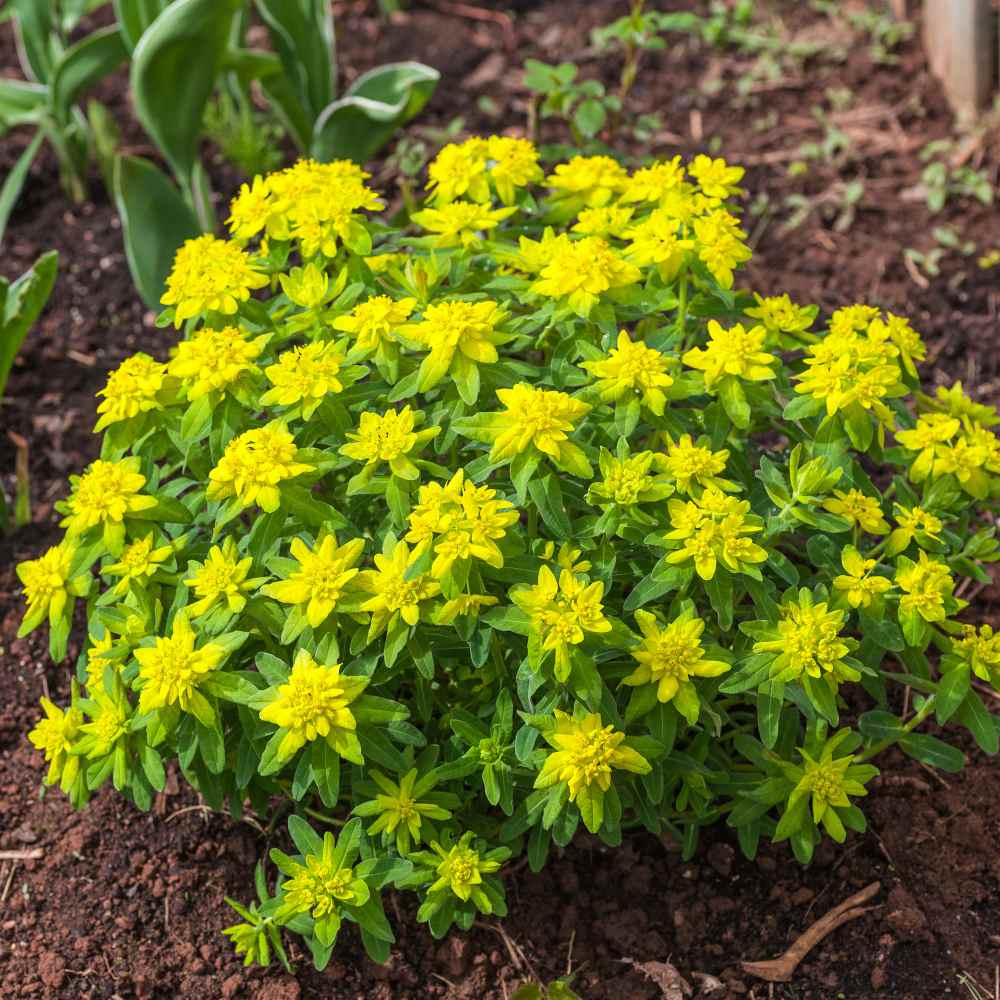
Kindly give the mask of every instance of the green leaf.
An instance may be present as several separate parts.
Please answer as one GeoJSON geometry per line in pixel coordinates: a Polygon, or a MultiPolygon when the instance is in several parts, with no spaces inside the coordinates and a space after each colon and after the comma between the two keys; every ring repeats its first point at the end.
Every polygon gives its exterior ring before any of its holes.
{"type": "Polygon", "coordinates": [[[114,0],[114,7],[117,21],[120,26],[123,38],[130,52],[134,49],[142,35],[168,4],[171,0],[114,0]]]}
{"type": "Polygon", "coordinates": [[[17,32],[19,58],[26,76],[43,83],[50,81],[54,66],[62,52],[62,46],[54,19],[54,4],[45,0],[11,0],[10,5],[13,10],[17,32]]]}
{"type": "Polygon", "coordinates": [[[969,693],[971,685],[970,669],[967,664],[963,664],[943,673],[938,684],[937,694],[935,704],[936,717],[939,724],[943,724],[954,715],[969,693]]]}
{"type": "Polygon", "coordinates": [[[256,0],[256,6],[269,32],[271,40],[284,68],[284,76],[293,89],[310,121],[315,121],[321,112],[334,98],[335,65],[333,60],[334,46],[334,32],[331,5],[323,0],[256,0]]]}
{"type": "Polygon", "coordinates": [[[114,181],[116,203],[121,220],[127,260],[138,292],[148,307],[154,309],[160,308],[160,300],[177,251],[184,242],[199,235],[201,228],[192,210],[167,177],[148,160],[130,156],[119,156],[115,158],[114,181]]]}
{"type": "Polygon", "coordinates": [[[1000,719],[989,712],[975,691],[969,691],[954,718],[958,722],[967,728],[980,748],[986,753],[992,755],[997,753],[1000,748],[1000,719]]]}
{"type": "Polygon", "coordinates": [[[874,710],[865,713],[858,719],[858,727],[862,735],[868,740],[875,742],[880,742],[884,740],[898,738],[903,732],[903,728],[898,718],[889,712],[878,710],[874,710]]]}
{"type": "Polygon", "coordinates": [[[383,65],[360,76],[341,99],[333,102],[324,109],[315,123],[312,152],[316,159],[325,162],[340,158],[347,158],[363,164],[372,158],[398,128],[418,114],[430,98],[440,78],[438,71],[417,62],[402,62],[383,65]]]}
{"type": "Polygon", "coordinates": [[[118,26],[111,26],[94,32],[65,51],[54,68],[49,94],[50,105],[57,118],[67,123],[72,115],[73,105],[79,95],[103,77],[114,71],[128,56],[128,50],[118,26]]]}
{"type": "Polygon", "coordinates": [[[44,116],[47,104],[48,90],[45,86],[24,80],[8,78],[0,78],[0,134],[15,126],[27,124],[38,124],[44,116]]]}
{"type": "Polygon", "coordinates": [[[728,417],[737,428],[744,429],[750,427],[751,410],[740,382],[735,376],[725,376],[719,381],[717,391],[719,399],[728,417]]]}
{"type": "Polygon", "coordinates": [[[529,483],[529,493],[543,520],[558,540],[568,539],[572,531],[571,523],[566,510],[558,480],[555,475],[549,474],[540,479],[532,479],[529,483]]]}
{"type": "Polygon", "coordinates": [[[773,749],[777,742],[779,733],[781,712],[784,699],[784,682],[769,680],[758,687],[757,710],[758,728],[762,742],[769,749],[773,749]]]}
{"type": "Polygon", "coordinates": [[[899,745],[907,754],[928,765],[950,773],[958,773],[964,768],[966,757],[961,751],[928,734],[910,733],[900,738],[899,745]]]}
{"type": "Polygon", "coordinates": [[[6,289],[6,296],[0,320],[0,398],[2,398],[7,379],[15,357],[28,332],[46,304],[54,286],[58,265],[58,253],[51,250],[38,259],[33,266],[6,289]]]}
{"type": "Polygon", "coordinates": [[[11,169],[0,188],[0,244],[2,242],[6,227],[13,209],[20,195],[30,167],[36,156],[45,137],[44,131],[39,130],[11,169]]]}
{"type": "Polygon", "coordinates": [[[163,11],[142,35],[134,50],[130,78],[137,117],[163,153],[183,185],[189,188],[197,156],[205,107],[215,85],[227,46],[233,16],[242,5],[242,0],[177,0],[163,11]]]}

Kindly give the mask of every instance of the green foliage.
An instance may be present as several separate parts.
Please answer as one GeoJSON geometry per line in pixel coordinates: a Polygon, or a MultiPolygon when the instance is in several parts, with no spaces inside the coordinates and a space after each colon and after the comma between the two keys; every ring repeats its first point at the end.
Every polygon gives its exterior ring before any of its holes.
{"type": "Polygon", "coordinates": [[[611,156],[575,157],[544,175],[529,141],[495,136],[446,145],[428,167],[428,197],[403,221],[372,220],[381,204],[357,164],[304,162],[244,187],[230,207],[230,240],[201,235],[180,249],[168,279],[161,321],[185,330],[169,362],[136,354],[110,375],[98,409],[103,456],[71,481],[61,544],[19,567],[27,603],[22,635],[49,622],[52,655],[63,657],[75,602],[85,599],[89,635],[67,707],[50,704],[30,737],[49,762],[48,778],[80,805],[106,780],[146,809],[172,761],[212,809],[287,813],[292,848],[269,855],[279,874],[226,932],[249,961],[285,960],[280,934],[299,933],[322,968],[344,921],[356,923],[369,955],[384,960],[393,934],[379,899],[388,886],[416,894],[417,915],[436,937],[505,911],[503,864],[521,854],[536,871],[583,826],[611,848],[637,827],[673,838],[690,858],[705,827],[725,821],[752,858],[762,838],[785,842],[807,863],[824,836],[840,843],[866,823],[860,807],[880,753],[893,746],[931,767],[957,771],[965,757],[945,740],[957,726],[993,754],[999,729],[982,696],[1000,686],[1000,636],[969,623],[962,591],[999,555],[993,520],[1000,497],[1000,417],[956,386],[922,394],[917,369],[927,349],[906,319],[855,303],[818,322],[818,308],[737,290],[735,272],[750,256],[735,204],[744,170],[715,158],[673,159],[628,172],[611,156]]]}
{"type": "MultiPolygon", "coordinates": [[[[273,150],[280,122],[302,152],[323,161],[347,157],[362,163],[372,157],[403,124],[421,111],[440,78],[434,69],[412,62],[391,64],[369,71],[337,99],[332,16],[328,2],[309,0],[115,0],[116,22],[68,45],[67,35],[90,5],[49,0],[16,0],[11,7],[21,41],[22,68],[29,81],[0,80],[0,134],[16,125],[35,124],[38,133],[0,190],[0,236],[44,138],[57,154],[65,187],[76,199],[83,199],[89,158],[95,155],[105,177],[127,183],[137,175],[133,165],[114,170],[116,130],[106,109],[92,101],[86,116],[75,103],[95,84],[127,61],[136,114],[171,170],[176,193],[122,217],[133,275],[147,305],[156,305],[162,290],[162,246],[171,233],[189,236],[187,222],[192,212],[201,231],[212,231],[216,224],[207,174],[198,156],[205,133],[217,139],[224,153],[251,175],[277,167],[273,150]],[[274,52],[247,47],[247,30],[252,9],[264,20],[274,52]],[[257,83],[270,102],[267,116],[254,108],[250,90],[257,83]],[[128,232],[131,218],[142,218],[142,228],[128,232]],[[177,196],[188,208],[176,219],[177,196]]],[[[117,204],[134,204],[143,191],[118,187],[113,191],[117,204]]],[[[160,170],[150,162],[141,177],[147,187],[149,170],[160,170]]],[[[165,175],[157,188],[167,191],[171,184],[165,175]]],[[[181,242],[170,245],[170,257],[181,242]]]]}
{"type": "Polygon", "coordinates": [[[950,163],[948,158],[954,151],[954,144],[947,139],[928,143],[921,151],[920,158],[926,165],[921,174],[921,183],[924,189],[928,208],[934,213],[941,212],[951,198],[972,198],[987,206],[992,205],[994,197],[993,187],[984,171],[965,164],[955,166],[950,163]]]}

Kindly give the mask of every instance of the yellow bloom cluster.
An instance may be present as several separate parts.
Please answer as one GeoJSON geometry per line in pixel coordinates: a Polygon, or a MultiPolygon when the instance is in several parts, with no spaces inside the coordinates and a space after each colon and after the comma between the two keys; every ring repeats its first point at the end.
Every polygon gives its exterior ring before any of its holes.
{"type": "Polygon", "coordinates": [[[280,502],[280,482],[313,471],[313,467],[297,460],[297,449],[292,435],[280,422],[244,432],[230,441],[217,465],[210,471],[207,495],[210,500],[221,500],[232,498],[242,508],[255,503],[268,513],[277,510],[280,502]]]}
{"type": "Polygon", "coordinates": [[[582,362],[580,366],[596,378],[595,386],[602,400],[606,402],[616,402],[631,397],[638,397],[652,413],[659,416],[663,414],[667,398],[664,391],[672,385],[675,379],[668,373],[671,361],[666,355],[648,347],[642,342],[633,342],[624,329],[619,335],[616,347],[610,349],[606,357],[582,362]]]}
{"type": "Polygon", "coordinates": [[[920,416],[912,429],[897,430],[895,436],[900,445],[916,454],[908,473],[912,481],[917,482],[952,475],[967,493],[981,500],[989,494],[991,476],[1000,474],[1000,440],[989,428],[967,417],[959,418],[943,412],[930,412],[920,416]]]}
{"type": "Polygon", "coordinates": [[[538,153],[532,143],[523,139],[501,136],[492,136],[486,139],[475,137],[460,144],[450,144],[445,146],[430,165],[428,171],[429,180],[428,187],[436,204],[448,204],[459,198],[466,198],[474,202],[489,202],[492,189],[506,206],[512,204],[519,189],[541,180],[542,172],[538,164],[538,153]]]}
{"type": "Polygon", "coordinates": [[[698,498],[687,501],[669,500],[668,507],[671,529],[663,536],[669,543],[682,542],[681,547],[670,552],[665,558],[669,564],[692,562],[698,575],[705,580],[714,578],[719,563],[731,572],[754,576],[759,575],[756,565],[767,561],[767,552],[748,537],[762,530],[762,524],[750,511],[750,503],[725,494],[716,486],[707,486],[698,498]]]}
{"type": "Polygon", "coordinates": [[[419,487],[418,501],[409,514],[409,531],[404,538],[415,546],[414,559],[419,558],[426,550],[433,549],[435,557],[430,571],[432,576],[439,579],[449,572],[457,561],[478,559],[496,568],[503,567],[503,555],[497,543],[505,537],[508,528],[519,520],[519,514],[507,500],[497,498],[497,491],[486,486],[478,486],[465,478],[464,470],[459,470],[447,484],[432,483],[419,487]]]}
{"type": "Polygon", "coordinates": [[[169,367],[170,374],[180,379],[185,386],[188,399],[193,400],[212,392],[227,389],[245,374],[252,375],[260,372],[255,362],[268,340],[267,336],[248,339],[242,329],[231,325],[220,329],[204,328],[196,332],[192,338],[181,342],[169,367]]]}
{"type": "Polygon", "coordinates": [[[541,651],[554,653],[556,677],[566,679],[570,669],[570,647],[582,644],[587,633],[601,634],[611,630],[611,624],[604,615],[602,600],[605,585],[599,581],[590,582],[584,574],[563,569],[558,578],[546,564],[538,569],[537,583],[531,586],[517,585],[510,592],[510,598],[530,619],[532,631],[539,637],[541,651]]]}
{"type": "Polygon", "coordinates": [[[167,367],[141,352],[128,358],[109,374],[105,387],[98,391],[98,395],[105,397],[96,410],[100,416],[94,428],[95,434],[114,423],[131,419],[143,413],[162,408],[164,404],[162,396],[167,380],[167,367]]]}

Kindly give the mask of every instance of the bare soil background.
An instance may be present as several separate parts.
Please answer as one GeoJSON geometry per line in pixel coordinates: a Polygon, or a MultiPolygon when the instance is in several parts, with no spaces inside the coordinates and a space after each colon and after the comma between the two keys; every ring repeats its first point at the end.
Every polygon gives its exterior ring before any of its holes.
{"type": "MultiPolygon", "coordinates": [[[[111,368],[138,349],[165,359],[175,335],[156,329],[132,290],[115,213],[95,176],[92,202],[72,206],[59,189],[56,163],[40,160],[8,229],[0,272],[13,278],[45,248],[61,250],[61,272],[50,306],[21,352],[0,411],[0,428],[28,441],[34,505],[32,525],[0,541],[0,850],[38,851],[38,859],[0,862],[0,995],[13,997],[328,1000],[502,1000],[526,978],[578,973],[573,985],[585,1000],[654,1000],[662,991],[626,961],[672,961],[685,976],[706,972],[723,982],[711,997],[793,1000],[929,1000],[966,994],[957,977],[965,971],[990,984],[1000,953],[1000,772],[972,747],[964,774],[940,776],[894,753],[879,761],[884,772],[866,806],[871,830],[840,847],[824,845],[811,868],[801,869],[784,847],[763,849],[754,863],[743,860],[727,830],[710,831],[692,862],[649,835],[634,835],[616,852],[583,835],[539,876],[515,863],[506,877],[511,912],[502,929],[486,919],[469,934],[434,943],[403,896],[388,903],[399,940],[386,967],[370,964],[350,927],[322,975],[295,948],[296,972],[243,970],[219,930],[235,920],[221,897],[249,898],[253,863],[270,845],[254,826],[206,811],[189,789],[172,781],[151,814],[139,813],[107,788],[79,815],[56,792],[39,790],[45,768],[26,740],[41,695],[68,696],[68,670],[50,663],[42,637],[14,638],[22,610],[13,565],[37,554],[58,536],[52,503],[66,494],[66,476],[95,457],[94,394],[111,368]],[[739,961],[776,957],[813,919],[875,879],[883,885],[873,911],[836,931],[808,956],[792,983],[772,988],[740,972],[739,961]]],[[[745,286],[831,309],[860,300],[908,315],[930,345],[925,377],[934,385],[960,378],[983,401],[1000,400],[1000,268],[979,269],[975,256],[1000,246],[1000,221],[994,209],[960,198],[932,217],[919,190],[919,150],[934,139],[955,138],[951,158],[998,176],[997,133],[959,134],[916,41],[903,43],[896,66],[874,63],[867,39],[802,3],[765,4],[790,41],[822,41],[823,52],[770,78],[755,55],[677,37],[646,59],[629,102],[630,115],[656,113],[662,122],[643,143],[626,133],[615,145],[662,156],[711,150],[748,166],[746,189],[769,196],[748,219],[756,254],[741,276],[745,286]],[[787,174],[802,144],[824,138],[811,109],[822,106],[851,141],[848,155],[815,161],[803,177],[787,174]],[[935,276],[905,262],[905,249],[932,250],[932,228],[949,225],[978,251],[945,254],[935,276]],[[837,226],[844,185],[860,178],[865,189],[850,225],[837,226]],[[800,227],[787,230],[791,195],[804,196],[814,208],[800,227]]],[[[443,80],[420,125],[442,127],[461,114],[470,133],[523,128],[528,100],[518,72],[524,59],[575,60],[584,74],[615,85],[618,61],[590,48],[589,30],[626,12],[625,0],[559,0],[479,5],[426,0],[387,20],[372,3],[337,3],[338,58],[347,79],[388,59],[417,58],[442,70],[443,80]]],[[[969,591],[981,619],[997,623],[1000,588],[969,591]]],[[[0,173],[9,169],[28,139],[19,132],[0,140],[0,173]]],[[[0,434],[0,476],[11,485],[16,439],[0,434]]],[[[0,71],[17,76],[12,40],[6,25],[0,35],[0,71]]],[[[123,117],[129,113],[120,78],[99,94],[123,117]]],[[[232,170],[215,165],[215,186],[228,197],[236,181],[232,170]]],[[[133,149],[148,145],[134,122],[124,134],[133,149]]],[[[705,11],[706,4],[678,1],[656,7],[705,11]]],[[[376,180],[391,191],[391,169],[377,164],[376,180]]],[[[557,124],[546,122],[543,138],[565,141],[557,124]]],[[[79,653],[81,622],[69,656],[79,653]]]]}

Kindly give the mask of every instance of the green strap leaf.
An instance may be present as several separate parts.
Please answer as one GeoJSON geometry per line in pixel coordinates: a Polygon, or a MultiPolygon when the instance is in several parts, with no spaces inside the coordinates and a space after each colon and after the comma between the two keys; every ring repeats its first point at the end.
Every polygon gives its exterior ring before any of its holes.
{"type": "Polygon", "coordinates": [[[40,0],[11,0],[18,40],[18,56],[26,76],[34,80],[46,83],[50,80],[53,69],[62,51],[62,47],[53,17],[54,5],[40,0]]]}
{"type": "Polygon", "coordinates": [[[175,0],[144,32],[134,50],[131,71],[131,82],[137,115],[146,130],[158,145],[184,186],[189,187],[197,155],[205,106],[213,90],[227,47],[233,17],[242,0],[175,0]]]}
{"type": "Polygon", "coordinates": [[[117,21],[120,26],[123,38],[131,54],[144,32],[155,20],[171,0],[114,0],[114,7],[117,21]]]}
{"type": "Polygon", "coordinates": [[[335,97],[334,31],[331,7],[325,0],[257,0],[256,6],[269,31],[272,42],[284,67],[286,77],[312,122],[335,97]]]}
{"type": "Polygon", "coordinates": [[[135,284],[146,305],[152,309],[160,309],[160,301],[175,254],[183,242],[200,234],[201,229],[192,210],[167,177],[150,161],[132,156],[118,156],[115,161],[114,180],[114,195],[122,225],[126,255],[135,284]]]}
{"type": "Polygon", "coordinates": [[[315,124],[312,153],[318,160],[326,162],[339,158],[348,158],[362,164],[370,160],[399,127],[419,113],[432,95],[441,75],[432,68],[417,62],[400,62],[379,67],[359,77],[343,98],[328,105],[320,115],[315,124]]]}
{"type": "Polygon", "coordinates": [[[128,58],[128,51],[118,26],[112,26],[93,33],[66,50],[54,68],[49,93],[50,106],[58,119],[64,122],[69,120],[74,103],[80,94],[100,79],[113,71],[128,58]]]}
{"type": "Polygon", "coordinates": [[[12,79],[0,79],[0,134],[16,126],[26,124],[37,124],[45,113],[48,90],[45,86],[27,81],[12,79]]]}
{"type": "Polygon", "coordinates": [[[39,130],[7,176],[0,190],[0,244],[1,244],[10,215],[21,193],[29,169],[37,154],[45,136],[43,132],[39,130]]]}
{"type": "Polygon", "coordinates": [[[1,398],[14,359],[28,331],[38,317],[47,302],[55,282],[58,264],[58,252],[52,251],[39,258],[32,268],[15,281],[7,290],[3,313],[0,317],[0,394],[1,398]]]}

